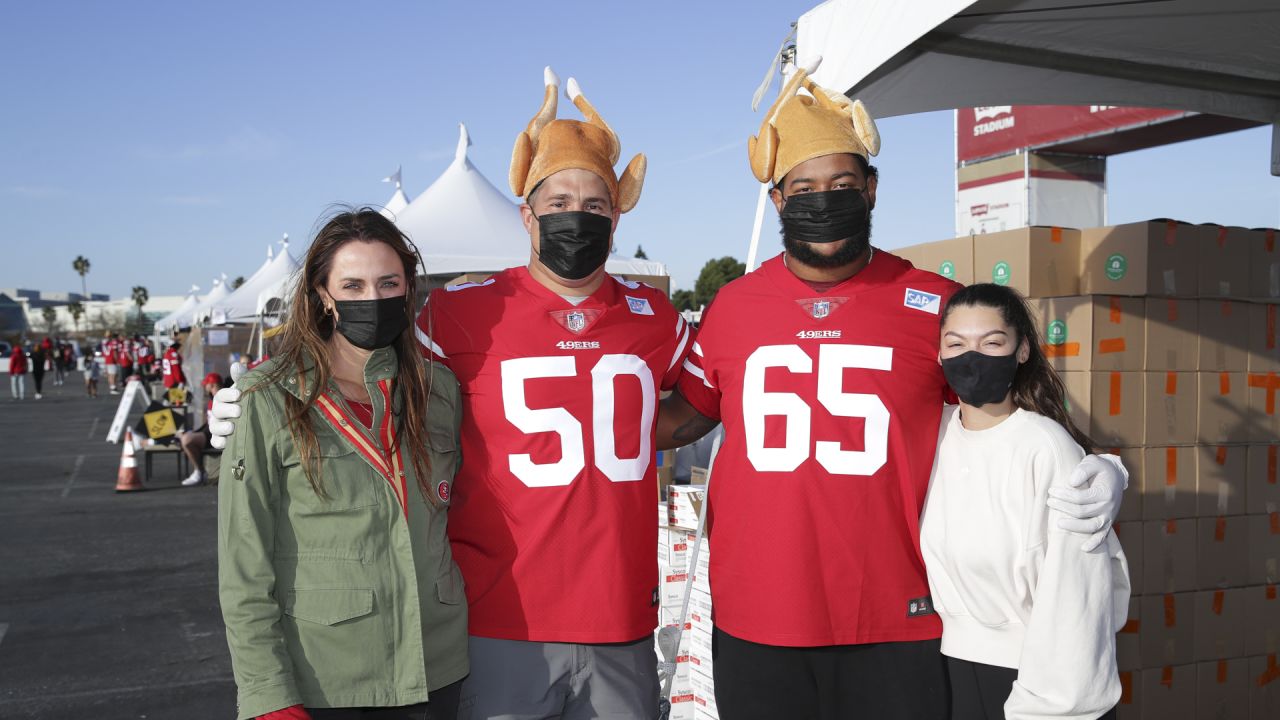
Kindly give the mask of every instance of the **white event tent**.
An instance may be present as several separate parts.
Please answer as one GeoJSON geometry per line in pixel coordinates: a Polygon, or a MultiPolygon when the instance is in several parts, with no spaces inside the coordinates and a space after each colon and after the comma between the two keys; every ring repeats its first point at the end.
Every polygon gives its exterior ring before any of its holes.
{"type": "Polygon", "coordinates": [[[1273,125],[1271,172],[1280,176],[1280,4],[1273,0],[1167,0],[1153,1],[1078,0],[1068,3],[1052,0],[829,0],[801,15],[796,27],[797,60],[803,65],[820,56],[823,62],[813,75],[816,83],[862,100],[876,117],[976,106],[1101,104],[1177,109],[1253,120],[1273,125]]]}
{"type": "Polygon", "coordinates": [[[227,276],[224,272],[220,278],[214,278],[212,290],[184,317],[179,318],[178,327],[186,327],[203,322],[208,318],[211,305],[221,300],[231,293],[227,280],[227,276]]]}
{"type": "Polygon", "coordinates": [[[256,321],[270,297],[281,297],[289,280],[299,268],[299,264],[288,251],[288,236],[284,235],[280,252],[273,257],[269,247],[267,262],[242,285],[221,299],[207,305],[208,318],[212,324],[243,323],[256,321]]]}
{"type": "Polygon", "coordinates": [[[190,326],[191,311],[199,304],[200,300],[197,294],[199,290],[199,286],[193,285],[183,302],[178,308],[155,323],[154,328],[155,333],[164,333],[190,326]]]}
{"type": "Polygon", "coordinates": [[[383,215],[394,222],[400,213],[410,204],[410,200],[403,190],[401,175],[401,168],[398,167],[395,173],[383,179],[383,182],[394,182],[395,186],[395,190],[392,196],[380,211],[383,215]]]}
{"type": "MultiPolygon", "coordinates": [[[[517,206],[487,180],[466,157],[470,142],[465,126],[460,124],[460,135],[454,160],[435,182],[396,215],[395,222],[416,244],[423,258],[426,274],[430,276],[455,276],[466,273],[487,273],[527,264],[529,257],[529,236],[522,223],[517,206]]],[[[669,275],[663,263],[639,259],[620,258],[615,256],[606,261],[606,271],[616,274],[651,275],[669,275]]]]}

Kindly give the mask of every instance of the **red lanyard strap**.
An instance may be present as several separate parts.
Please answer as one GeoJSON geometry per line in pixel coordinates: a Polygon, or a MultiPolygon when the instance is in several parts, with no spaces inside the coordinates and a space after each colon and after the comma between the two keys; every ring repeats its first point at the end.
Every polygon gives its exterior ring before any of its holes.
{"type": "Polygon", "coordinates": [[[362,429],[362,424],[355,419],[343,403],[339,403],[327,392],[320,395],[316,403],[322,415],[334,430],[344,437],[370,466],[389,482],[407,520],[407,486],[400,451],[396,444],[392,418],[390,389],[388,380],[383,380],[378,383],[384,402],[384,413],[378,430],[382,446],[381,450],[362,429]]]}

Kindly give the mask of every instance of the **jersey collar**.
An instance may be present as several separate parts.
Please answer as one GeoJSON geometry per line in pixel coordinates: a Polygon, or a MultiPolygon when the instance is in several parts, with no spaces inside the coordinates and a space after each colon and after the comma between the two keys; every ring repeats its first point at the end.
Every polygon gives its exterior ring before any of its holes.
{"type": "Polygon", "coordinates": [[[618,304],[621,300],[617,281],[607,274],[599,288],[578,305],[571,303],[533,278],[528,268],[522,266],[513,269],[514,279],[528,292],[536,297],[550,310],[569,310],[586,307],[605,310],[618,304]]]}
{"type": "MultiPolygon", "coordinates": [[[[894,277],[894,267],[888,255],[882,251],[873,251],[870,261],[860,272],[819,294],[823,296],[846,294],[855,294],[888,282],[894,277]]],[[[816,292],[788,268],[783,260],[784,252],[779,254],[762,264],[761,268],[769,279],[790,294],[803,294],[812,295],[816,292]]]]}

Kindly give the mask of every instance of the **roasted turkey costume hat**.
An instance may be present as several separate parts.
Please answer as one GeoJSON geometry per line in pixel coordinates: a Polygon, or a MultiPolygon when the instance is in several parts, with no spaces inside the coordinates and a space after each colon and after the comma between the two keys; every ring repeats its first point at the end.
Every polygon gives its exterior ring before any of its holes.
{"type": "Polygon", "coordinates": [[[798,164],[817,157],[833,154],[850,153],[868,158],[879,154],[880,138],[874,120],[860,101],[852,101],[841,93],[829,91],[813,82],[808,76],[819,66],[820,58],[808,67],[798,68],[783,88],[764,119],[758,136],[748,139],[748,152],[752,171],[759,181],[777,183],[798,164]],[[802,87],[811,94],[805,96],[797,93],[802,87]]]}
{"type": "Polygon", "coordinates": [[[568,79],[566,95],[583,114],[586,122],[556,118],[559,79],[548,66],[544,72],[545,88],[543,105],[524,131],[517,137],[509,173],[510,187],[516,195],[525,198],[542,181],[554,173],[567,169],[587,170],[602,178],[609,187],[614,208],[625,214],[635,206],[640,196],[647,164],[644,154],[637,154],[619,177],[613,168],[620,156],[620,144],[616,135],[582,94],[575,78],[568,79]]]}

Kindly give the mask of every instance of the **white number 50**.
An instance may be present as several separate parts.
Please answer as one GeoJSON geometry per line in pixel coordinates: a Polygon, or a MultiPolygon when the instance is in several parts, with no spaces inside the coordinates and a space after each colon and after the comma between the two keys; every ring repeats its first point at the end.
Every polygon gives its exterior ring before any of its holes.
{"type": "MultiPolygon", "coordinates": [[[[810,455],[811,409],[800,396],[789,392],[765,392],[764,385],[766,370],[772,367],[782,367],[793,373],[813,373],[813,360],[797,345],[760,346],[747,360],[744,374],[743,411],[748,458],[756,470],[763,472],[790,472],[799,467],[810,455]],[[786,417],[785,446],[765,448],[765,418],[772,415],[786,417]]],[[[847,367],[888,371],[892,368],[892,347],[829,344],[820,346],[818,360],[817,399],[833,416],[865,418],[864,451],[842,450],[840,440],[816,440],[813,454],[820,465],[832,474],[871,476],[886,463],[890,413],[878,396],[872,394],[843,392],[843,374],[847,367]]]]}
{"type": "MultiPolygon", "coordinates": [[[[611,482],[629,482],[642,480],[650,464],[652,433],[655,409],[655,384],[653,373],[641,358],[628,354],[605,354],[591,369],[593,406],[592,442],[595,465],[611,482]],[[639,423],[639,452],[634,458],[618,458],[613,426],[616,410],[614,379],[625,375],[632,375],[639,379],[642,395],[639,423]]],[[[550,463],[534,463],[529,453],[512,453],[508,458],[511,472],[528,487],[551,487],[568,485],[585,468],[585,447],[582,423],[563,407],[533,409],[527,406],[525,381],[541,378],[577,376],[576,358],[571,355],[512,359],[501,362],[502,396],[506,418],[519,430],[528,434],[551,432],[559,437],[562,451],[560,460],[550,463]]]]}

